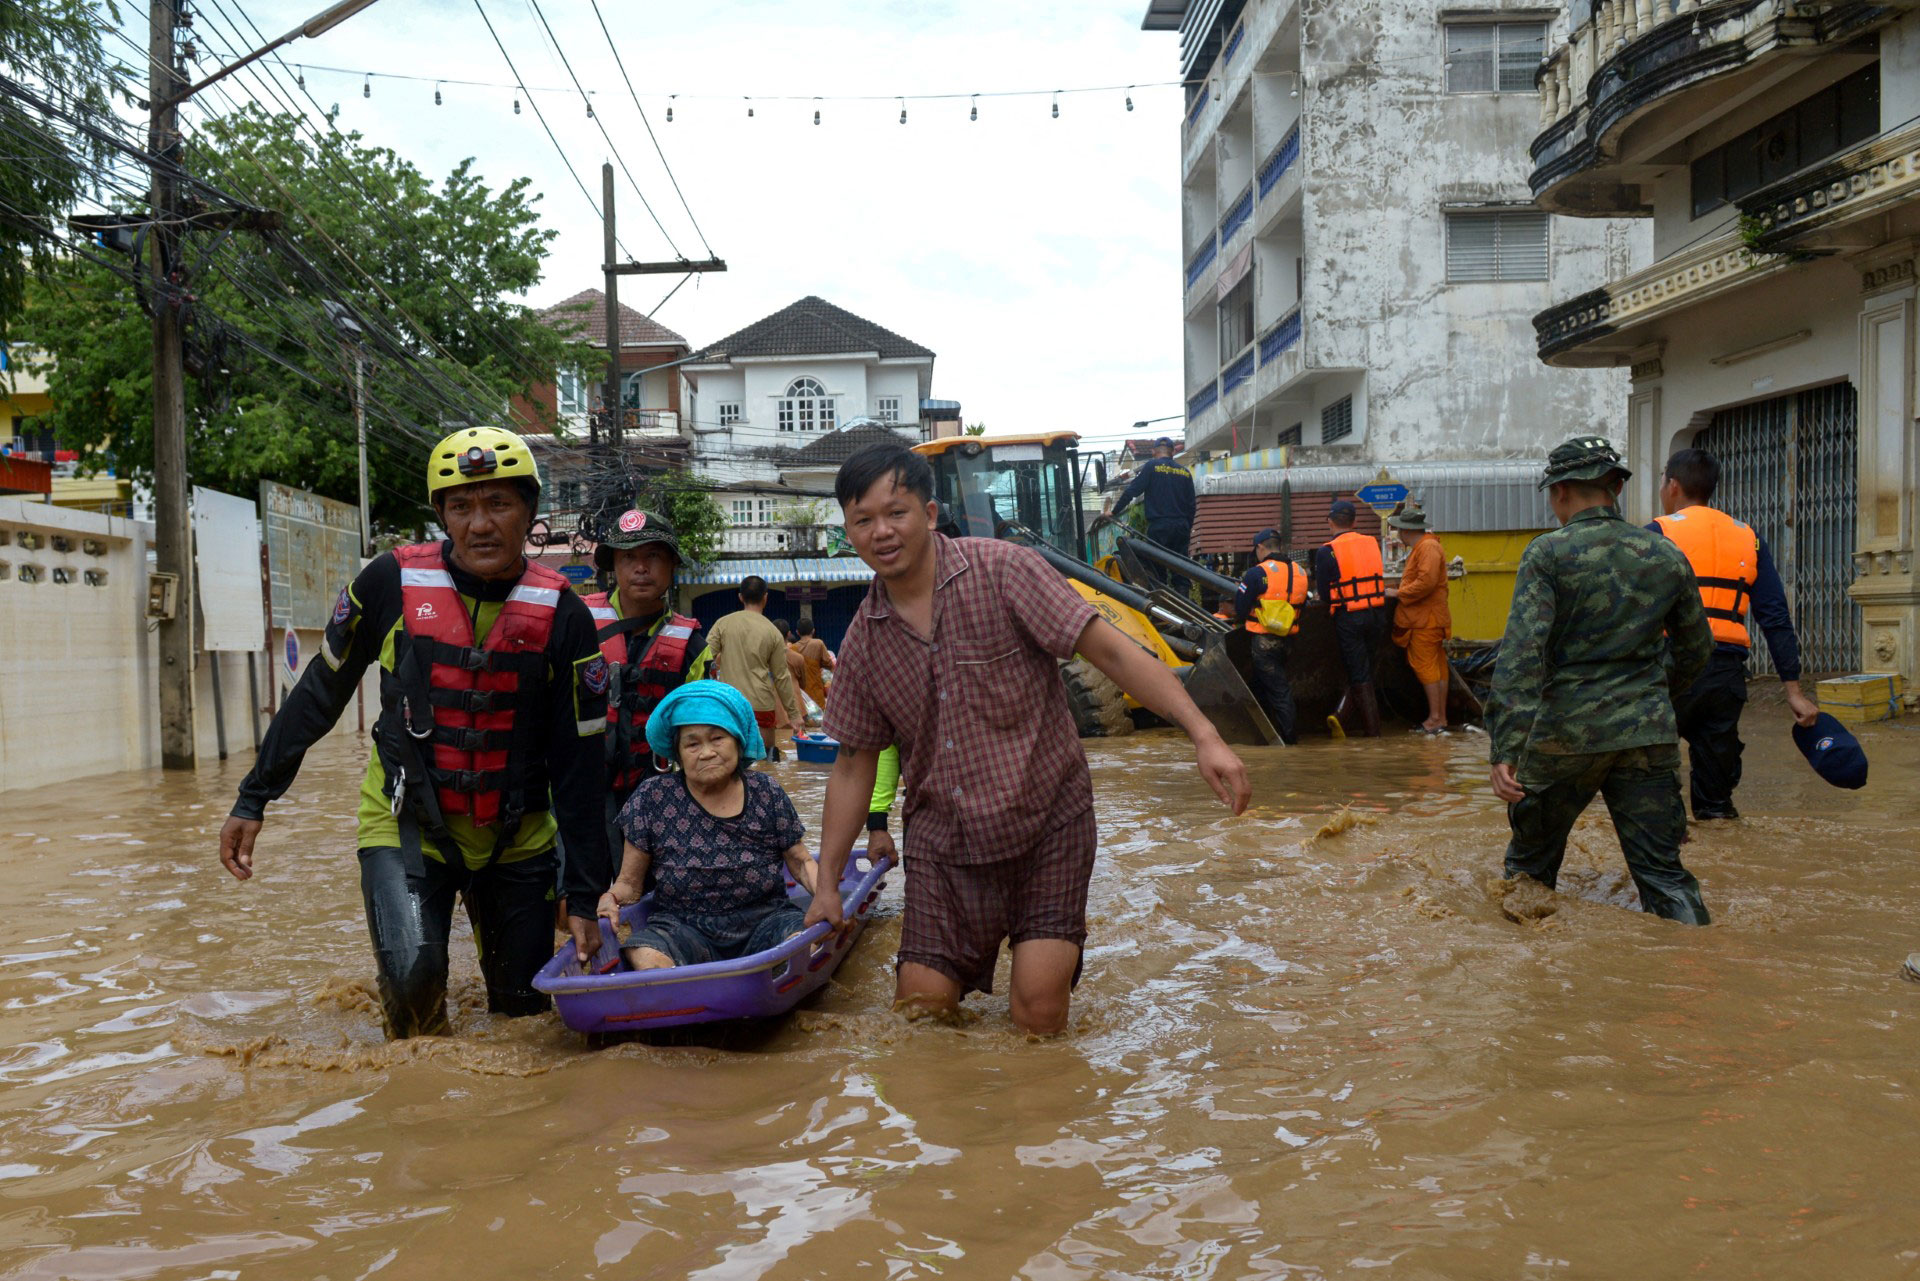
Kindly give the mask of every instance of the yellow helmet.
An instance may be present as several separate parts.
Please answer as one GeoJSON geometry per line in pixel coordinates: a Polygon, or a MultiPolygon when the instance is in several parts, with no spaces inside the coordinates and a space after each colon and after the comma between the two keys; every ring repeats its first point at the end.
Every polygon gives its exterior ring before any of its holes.
{"type": "Polygon", "coordinates": [[[440,441],[430,452],[427,470],[427,489],[430,502],[445,490],[484,481],[525,479],[533,484],[537,498],[540,487],[540,475],[534,455],[523,439],[515,433],[496,427],[472,427],[457,430],[440,441]]]}

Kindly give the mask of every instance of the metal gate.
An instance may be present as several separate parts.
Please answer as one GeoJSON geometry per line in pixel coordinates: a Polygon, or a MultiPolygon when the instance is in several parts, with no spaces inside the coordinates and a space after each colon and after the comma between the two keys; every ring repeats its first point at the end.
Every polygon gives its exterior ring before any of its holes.
{"type": "MultiPolygon", "coordinates": [[[[1839,383],[1715,413],[1693,444],[1717,456],[1723,468],[1714,505],[1751,525],[1768,544],[1786,588],[1806,670],[1810,673],[1850,672],[1860,665],[1860,610],[1849,596],[1857,525],[1857,396],[1851,384],[1839,383]]],[[[1774,670],[1762,639],[1754,637],[1753,669],[1762,673],[1774,670]]]]}

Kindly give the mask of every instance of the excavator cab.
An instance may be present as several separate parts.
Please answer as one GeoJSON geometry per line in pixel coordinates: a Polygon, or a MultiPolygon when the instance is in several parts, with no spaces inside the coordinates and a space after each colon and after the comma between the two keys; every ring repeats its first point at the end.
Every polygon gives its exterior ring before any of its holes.
{"type": "MultiPolygon", "coordinates": [[[[1032,547],[1054,566],[1108,621],[1180,676],[1190,695],[1229,742],[1256,745],[1278,743],[1278,736],[1245,682],[1245,635],[1218,622],[1190,602],[1149,584],[1137,585],[1090,565],[1086,521],[1081,504],[1083,473],[1076,432],[1059,431],[1022,436],[941,438],[914,446],[932,465],[942,531],[952,536],[1008,539],[1032,547]]],[[[1062,673],[1082,736],[1126,734],[1134,727],[1131,712],[1138,707],[1086,660],[1077,658],[1062,665],[1062,673]]],[[[1105,475],[1104,461],[1096,456],[1088,466],[1098,489],[1105,475]]],[[[1104,567],[1118,570],[1112,559],[1103,559],[1104,567]]]]}

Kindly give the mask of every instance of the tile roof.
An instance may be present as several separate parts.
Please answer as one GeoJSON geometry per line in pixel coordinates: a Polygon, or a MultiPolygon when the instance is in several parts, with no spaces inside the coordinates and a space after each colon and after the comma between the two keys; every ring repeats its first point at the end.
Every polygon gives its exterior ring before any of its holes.
{"type": "MultiPolygon", "coordinates": [[[[767,451],[768,458],[784,468],[837,467],[862,447],[883,441],[891,441],[903,444],[913,443],[904,433],[879,426],[859,425],[828,433],[797,449],[775,447],[767,451]]],[[[912,435],[916,441],[919,435],[915,431],[912,435]]]]}
{"type": "Polygon", "coordinates": [[[883,358],[934,358],[933,351],[815,296],[808,296],[695,353],[695,360],[717,360],[743,356],[801,356],[873,351],[883,358]]]}
{"type": "MultiPolygon", "coordinates": [[[[538,312],[538,318],[549,326],[598,347],[606,347],[605,296],[601,290],[589,288],[538,312]]],[[[684,337],[622,303],[619,308],[621,346],[644,345],[687,345],[684,337]]]]}

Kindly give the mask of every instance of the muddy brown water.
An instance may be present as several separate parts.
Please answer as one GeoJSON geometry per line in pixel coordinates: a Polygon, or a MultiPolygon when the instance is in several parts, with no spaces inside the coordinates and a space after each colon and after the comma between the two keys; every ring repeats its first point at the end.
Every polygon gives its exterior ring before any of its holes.
{"type": "MultiPolygon", "coordinates": [[[[350,809],[360,760],[345,743],[317,749],[291,795],[271,812],[252,884],[234,884],[215,865],[214,836],[245,761],[178,778],[137,773],[0,803],[0,1278],[917,1277],[1899,1277],[1920,1274],[1920,1115],[1913,1092],[1920,994],[1897,970],[1920,941],[1920,874],[1913,823],[1920,733],[1893,727],[1868,734],[1875,782],[1859,795],[1826,789],[1790,750],[1779,709],[1753,708],[1744,821],[1698,830],[1688,852],[1719,923],[1693,931],[1636,914],[1610,831],[1587,816],[1558,896],[1504,894],[1495,885],[1504,819],[1485,788],[1483,737],[1330,743],[1250,753],[1255,808],[1235,821],[1202,794],[1183,742],[1163,732],[1090,745],[1104,846],[1092,893],[1093,936],[1071,1036],[1034,1044],[1008,1030],[1003,993],[963,1029],[902,1022],[887,1009],[899,887],[831,989],[774,1029],[589,1051],[553,1017],[508,1022],[485,1015],[468,940],[458,937],[456,1036],[387,1046],[367,996],[371,965],[355,887],[350,809]]],[[[816,823],[824,772],[790,764],[778,773],[816,823]]]]}

